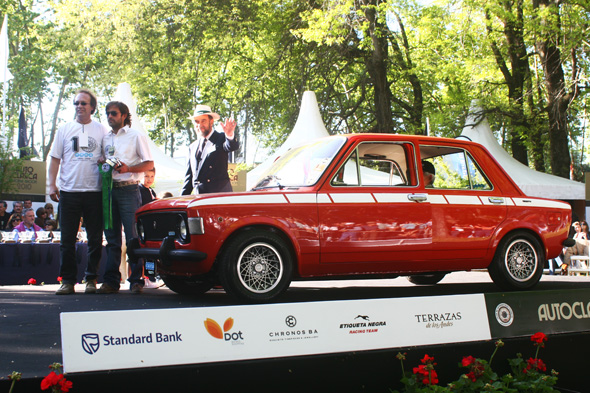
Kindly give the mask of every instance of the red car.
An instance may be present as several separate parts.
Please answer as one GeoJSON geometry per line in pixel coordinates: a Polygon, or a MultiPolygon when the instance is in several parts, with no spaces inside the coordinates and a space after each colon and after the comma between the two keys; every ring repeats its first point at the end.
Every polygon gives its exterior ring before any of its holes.
{"type": "Polygon", "coordinates": [[[484,147],[466,140],[387,134],[351,134],[320,139],[292,149],[274,163],[249,192],[205,194],[158,200],[140,208],[136,215],[139,239],[129,247],[131,256],[157,262],[155,268],[170,290],[185,294],[200,294],[220,283],[229,294],[248,301],[263,302],[272,300],[288,288],[292,280],[368,278],[406,276],[415,284],[437,284],[448,272],[487,268],[494,282],[505,290],[531,289],[540,279],[546,259],[557,257],[568,235],[571,221],[571,207],[563,202],[526,196],[484,147]]]}

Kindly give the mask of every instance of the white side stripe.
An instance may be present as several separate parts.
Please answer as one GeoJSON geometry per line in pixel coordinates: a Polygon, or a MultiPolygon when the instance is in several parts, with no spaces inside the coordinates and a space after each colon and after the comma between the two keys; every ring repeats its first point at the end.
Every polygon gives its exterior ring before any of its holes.
{"type": "Polygon", "coordinates": [[[375,203],[375,199],[373,198],[372,194],[368,193],[336,193],[334,194],[330,194],[330,196],[335,203],[375,203]]]}
{"type": "Polygon", "coordinates": [[[553,208],[566,209],[570,207],[567,203],[558,201],[530,198],[524,197],[526,198],[511,198],[516,206],[529,206],[538,207],[553,208]]]}
{"type": "Polygon", "coordinates": [[[476,196],[460,195],[445,195],[446,198],[450,204],[473,205],[481,205],[482,203],[480,199],[476,196]]]}
{"type": "Polygon", "coordinates": [[[189,204],[189,208],[202,206],[221,205],[260,204],[287,204],[288,202],[284,194],[270,194],[254,193],[256,194],[231,196],[215,197],[197,200],[189,204]]]}

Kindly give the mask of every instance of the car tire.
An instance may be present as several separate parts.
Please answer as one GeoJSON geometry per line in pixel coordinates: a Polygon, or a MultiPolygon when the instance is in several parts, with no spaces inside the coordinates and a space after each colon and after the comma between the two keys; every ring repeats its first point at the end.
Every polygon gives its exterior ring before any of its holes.
{"type": "Polygon", "coordinates": [[[500,243],[493,260],[488,268],[490,276],[496,285],[505,290],[522,290],[531,288],[537,284],[541,277],[543,272],[544,251],[542,246],[538,240],[533,236],[525,232],[517,232],[508,235],[500,243]]]}
{"type": "Polygon", "coordinates": [[[290,284],[293,265],[293,258],[290,249],[284,240],[277,234],[270,231],[256,230],[248,230],[231,239],[225,247],[220,260],[220,280],[226,292],[238,298],[252,302],[267,302],[277,297],[288,288],[290,284]]]}
{"type": "Polygon", "coordinates": [[[161,276],[161,278],[164,282],[167,287],[173,291],[179,294],[188,295],[200,295],[205,293],[213,287],[213,284],[209,281],[205,280],[193,279],[185,277],[172,276],[168,275],[161,276]]]}
{"type": "Polygon", "coordinates": [[[417,275],[407,276],[408,281],[416,285],[434,285],[441,281],[446,275],[446,273],[435,273],[437,274],[417,275]]]}

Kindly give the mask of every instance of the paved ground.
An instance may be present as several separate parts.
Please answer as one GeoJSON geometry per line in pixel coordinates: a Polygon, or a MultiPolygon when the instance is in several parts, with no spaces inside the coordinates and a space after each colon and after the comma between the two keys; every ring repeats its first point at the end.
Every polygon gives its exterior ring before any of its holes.
{"type": "MultiPolygon", "coordinates": [[[[133,295],[126,288],[116,295],[83,295],[83,285],[77,285],[78,294],[67,296],[54,296],[57,285],[39,286],[0,286],[0,381],[13,371],[23,372],[23,378],[33,378],[47,375],[48,365],[54,362],[61,362],[61,344],[59,314],[64,312],[192,307],[207,307],[240,304],[221,290],[213,290],[200,297],[191,297],[178,295],[166,288],[146,289],[142,295],[133,295]]],[[[427,296],[474,293],[487,293],[500,291],[491,281],[487,272],[462,272],[449,274],[437,286],[415,286],[404,278],[377,280],[339,281],[294,282],[288,292],[281,298],[280,302],[295,302],[358,299],[427,296]]],[[[535,290],[563,290],[581,288],[590,288],[590,277],[548,276],[544,275],[535,290]]]]}

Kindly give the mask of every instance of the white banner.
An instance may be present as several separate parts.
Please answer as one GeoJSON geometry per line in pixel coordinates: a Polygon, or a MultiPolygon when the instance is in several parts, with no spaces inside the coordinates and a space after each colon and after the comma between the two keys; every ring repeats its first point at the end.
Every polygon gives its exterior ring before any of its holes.
{"type": "Polygon", "coordinates": [[[491,339],[485,303],[483,294],[449,296],[296,303],[264,305],[140,310],[61,313],[62,348],[64,371],[68,373],[189,364],[308,355],[485,340],[491,339]]]}

